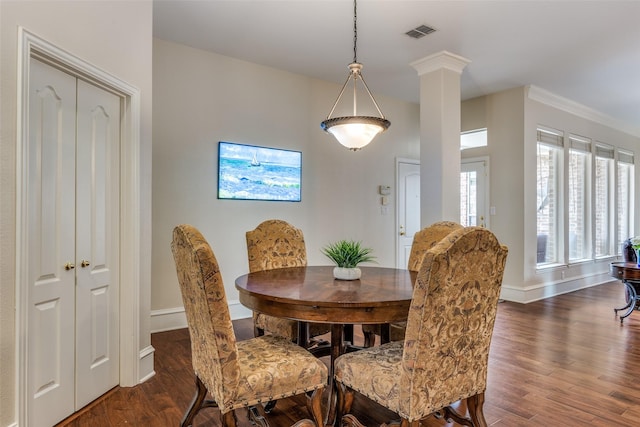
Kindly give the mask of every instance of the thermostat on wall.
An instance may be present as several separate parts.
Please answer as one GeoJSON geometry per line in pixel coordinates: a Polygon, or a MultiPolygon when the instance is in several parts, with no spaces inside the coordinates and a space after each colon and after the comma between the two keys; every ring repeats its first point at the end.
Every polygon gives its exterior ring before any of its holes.
{"type": "Polygon", "coordinates": [[[391,189],[390,186],[382,185],[380,185],[379,188],[379,194],[385,196],[385,195],[389,195],[391,193],[391,189]]]}

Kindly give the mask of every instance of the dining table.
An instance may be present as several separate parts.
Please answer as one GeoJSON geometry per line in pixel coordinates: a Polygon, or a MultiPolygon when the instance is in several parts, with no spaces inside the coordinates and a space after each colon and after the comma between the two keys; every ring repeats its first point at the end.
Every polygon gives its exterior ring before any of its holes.
{"type": "Polygon", "coordinates": [[[345,328],[357,324],[378,324],[387,325],[383,329],[382,342],[388,341],[388,323],[405,321],[407,318],[417,272],[401,269],[371,266],[361,267],[361,278],[354,280],[340,280],[333,278],[333,266],[304,266],[302,267],[282,268],[249,273],[236,278],[235,283],[241,304],[255,311],[269,315],[298,321],[298,344],[307,342],[306,323],[311,322],[330,324],[331,334],[329,372],[329,397],[328,424],[332,425],[335,420],[335,399],[333,388],[333,364],[337,357],[352,348],[353,342],[345,341],[345,328]]]}

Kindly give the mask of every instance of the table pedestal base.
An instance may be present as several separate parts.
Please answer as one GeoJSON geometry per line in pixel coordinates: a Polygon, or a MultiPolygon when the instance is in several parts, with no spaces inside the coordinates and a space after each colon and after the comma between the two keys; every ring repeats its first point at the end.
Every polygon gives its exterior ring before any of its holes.
{"type": "Polygon", "coordinates": [[[627,280],[622,280],[625,287],[625,296],[627,303],[624,307],[618,308],[614,308],[614,312],[617,316],[619,311],[627,310],[624,314],[620,315],[620,323],[622,324],[624,319],[627,317],[636,309],[639,302],[638,290],[636,288],[640,283],[634,282],[627,280]]]}

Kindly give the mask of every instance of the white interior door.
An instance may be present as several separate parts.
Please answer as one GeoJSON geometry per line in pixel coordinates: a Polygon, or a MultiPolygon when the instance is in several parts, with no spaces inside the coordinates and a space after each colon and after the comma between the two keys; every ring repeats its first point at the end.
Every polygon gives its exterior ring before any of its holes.
{"type": "Polygon", "coordinates": [[[397,161],[397,183],[398,205],[397,219],[398,223],[397,227],[398,233],[396,255],[397,253],[397,268],[406,268],[407,266],[414,234],[420,230],[420,163],[412,161],[397,161]]]}
{"type": "Polygon", "coordinates": [[[75,323],[75,207],[75,139],[76,117],[76,79],[35,60],[30,62],[28,175],[28,242],[27,255],[29,262],[28,276],[29,296],[27,378],[29,403],[29,425],[38,426],[52,425],[74,411],[75,323]]]}
{"type": "Polygon", "coordinates": [[[464,226],[474,226],[489,227],[489,216],[487,210],[487,161],[483,160],[477,161],[464,161],[461,166],[461,174],[460,178],[461,188],[461,192],[460,223],[464,226]]]}
{"type": "Polygon", "coordinates": [[[53,425],[119,383],[118,283],[119,187],[120,104],[117,96],[82,81],[35,59],[31,59],[29,82],[29,138],[27,182],[29,299],[27,356],[28,412],[29,426],[53,425]]]}
{"type": "Polygon", "coordinates": [[[118,225],[119,199],[119,170],[118,166],[120,139],[120,102],[119,97],[78,79],[77,112],[76,253],[77,266],[76,271],[76,411],[119,383],[119,348],[118,259],[117,255],[119,229],[118,225]]]}

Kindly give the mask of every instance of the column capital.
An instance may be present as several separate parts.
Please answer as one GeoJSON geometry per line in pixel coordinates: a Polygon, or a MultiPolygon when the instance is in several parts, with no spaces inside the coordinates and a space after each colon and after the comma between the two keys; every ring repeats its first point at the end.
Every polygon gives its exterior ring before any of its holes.
{"type": "Polygon", "coordinates": [[[450,70],[461,74],[463,70],[471,61],[461,56],[446,51],[442,51],[410,63],[411,66],[417,71],[420,76],[437,70],[444,69],[450,70]]]}

